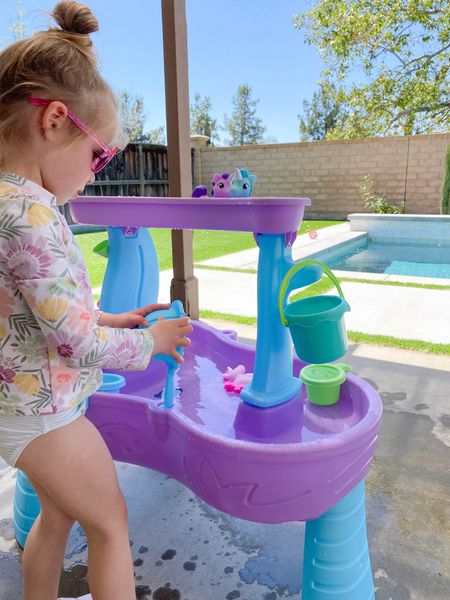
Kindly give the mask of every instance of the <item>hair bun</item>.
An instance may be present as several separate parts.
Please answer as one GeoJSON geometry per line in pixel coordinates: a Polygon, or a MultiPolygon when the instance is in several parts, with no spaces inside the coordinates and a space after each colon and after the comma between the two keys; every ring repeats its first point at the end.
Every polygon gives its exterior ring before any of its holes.
{"type": "Polygon", "coordinates": [[[93,32],[98,31],[100,25],[88,6],[72,0],[61,0],[54,8],[51,14],[61,29],[65,32],[88,35],[93,32]]]}

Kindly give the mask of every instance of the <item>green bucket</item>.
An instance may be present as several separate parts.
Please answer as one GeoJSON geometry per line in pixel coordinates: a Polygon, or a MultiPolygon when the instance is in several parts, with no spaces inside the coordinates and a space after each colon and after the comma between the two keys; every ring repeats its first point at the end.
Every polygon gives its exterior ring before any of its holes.
{"type": "Polygon", "coordinates": [[[346,373],[351,370],[350,366],[344,363],[338,363],[334,364],[309,364],[300,371],[300,377],[306,387],[306,394],[308,399],[311,403],[325,406],[334,404],[338,401],[340,393],[340,387],[346,378],[346,373]]]}
{"type": "Polygon", "coordinates": [[[308,363],[315,364],[328,363],[339,359],[346,353],[348,345],[344,319],[344,313],[350,310],[350,306],[345,299],[338,281],[326,265],[313,259],[308,259],[297,263],[288,271],[282,281],[278,298],[278,305],[282,324],[289,327],[297,356],[302,360],[308,363]],[[285,297],[291,278],[300,270],[311,265],[319,265],[337,288],[339,296],[325,295],[311,297],[298,300],[284,306],[285,297]]]}

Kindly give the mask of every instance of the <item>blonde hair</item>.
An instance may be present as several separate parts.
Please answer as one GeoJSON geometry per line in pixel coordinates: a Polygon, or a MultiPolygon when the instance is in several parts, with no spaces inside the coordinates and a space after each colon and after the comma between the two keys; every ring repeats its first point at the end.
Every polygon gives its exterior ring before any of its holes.
{"type": "MultiPolygon", "coordinates": [[[[26,101],[30,95],[37,95],[42,98],[62,101],[87,124],[94,129],[106,124],[103,110],[99,110],[99,102],[109,97],[117,114],[118,104],[114,94],[107,82],[101,76],[98,68],[97,57],[89,34],[98,30],[98,21],[86,5],[70,0],[64,0],[57,3],[51,14],[59,28],[51,27],[46,31],[39,31],[29,38],[18,41],[0,53],[0,162],[3,162],[7,149],[13,144],[20,144],[27,140],[29,125],[29,111],[37,110],[26,101]]],[[[74,126],[72,139],[82,134],[74,126]]]]}

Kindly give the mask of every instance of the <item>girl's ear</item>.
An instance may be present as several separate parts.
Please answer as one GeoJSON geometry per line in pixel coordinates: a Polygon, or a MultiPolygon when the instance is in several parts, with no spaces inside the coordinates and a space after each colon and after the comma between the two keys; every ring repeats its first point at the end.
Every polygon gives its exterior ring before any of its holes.
{"type": "Polygon", "coordinates": [[[68,110],[65,104],[59,101],[53,101],[46,108],[42,114],[41,120],[42,131],[47,140],[53,137],[55,133],[59,134],[62,128],[66,124],[68,110]]]}

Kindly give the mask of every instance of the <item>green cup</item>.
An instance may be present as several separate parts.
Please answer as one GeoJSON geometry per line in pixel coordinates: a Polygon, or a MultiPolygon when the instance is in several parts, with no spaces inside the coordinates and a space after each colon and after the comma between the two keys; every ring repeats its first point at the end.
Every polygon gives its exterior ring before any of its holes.
{"type": "Polygon", "coordinates": [[[341,384],[345,381],[347,372],[351,371],[351,367],[344,363],[338,363],[334,364],[313,364],[305,366],[300,372],[300,378],[305,383],[307,398],[311,403],[321,405],[331,405],[336,403],[339,398],[341,384]]]}

